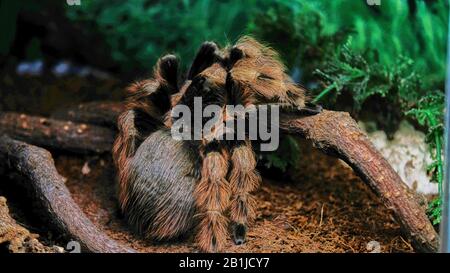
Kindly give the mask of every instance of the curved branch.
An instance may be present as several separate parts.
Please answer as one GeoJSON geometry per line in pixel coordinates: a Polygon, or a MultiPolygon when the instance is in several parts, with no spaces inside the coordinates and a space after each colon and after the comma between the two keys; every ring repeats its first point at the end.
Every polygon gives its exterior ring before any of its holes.
{"type": "Polygon", "coordinates": [[[16,139],[28,142],[34,145],[60,150],[65,150],[78,153],[85,153],[89,152],[100,153],[110,152],[115,134],[113,130],[106,128],[89,124],[58,120],[36,116],[32,116],[11,112],[0,113],[0,134],[6,134],[16,139]]]}
{"type": "Polygon", "coordinates": [[[376,149],[365,134],[347,112],[324,111],[317,115],[304,117],[288,115],[280,118],[280,128],[290,133],[296,133],[312,141],[315,147],[325,152],[336,156],[348,163],[361,178],[380,197],[382,202],[393,212],[403,231],[411,240],[416,250],[427,252],[436,252],[438,248],[438,236],[423,210],[418,203],[415,195],[403,182],[390,165],[376,149]]]}
{"type": "Polygon", "coordinates": [[[85,123],[110,127],[108,128],[116,129],[116,123],[117,119],[121,113],[125,110],[124,104],[110,101],[102,101],[98,102],[92,102],[82,103],[71,107],[67,107],[59,109],[52,113],[51,117],[55,119],[66,120],[70,120],[76,122],[85,123]]]}
{"type": "MultiPolygon", "coordinates": [[[[416,250],[426,252],[436,252],[438,247],[438,237],[422,208],[419,204],[415,194],[404,184],[398,175],[389,164],[375,148],[348,113],[323,110],[321,114],[310,116],[301,116],[285,115],[280,118],[280,128],[289,133],[297,134],[312,141],[315,147],[326,153],[332,154],[342,159],[349,164],[362,179],[381,199],[386,206],[392,210],[404,233],[411,239],[416,250]]],[[[116,122],[114,117],[122,107],[120,103],[111,103],[110,108],[115,114],[110,117],[110,123],[116,122]]],[[[92,104],[89,108],[94,111],[96,105],[92,104]]],[[[83,122],[89,122],[89,120],[79,119],[83,122]]],[[[109,143],[111,139],[105,139],[109,143]]]]}
{"type": "Polygon", "coordinates": [[[26,182],[25,186],[32,191],[37,202],[42,206],[42,212],[60,232],[79,242],[84,251],[93,252],[136,252],[132,249],[124,246],[110,238],[96,227],[85,215],[73,200],[69,191],[66,187],[62,178],[56,170],[52,156],[47,150],[12,139],[4,134],[0,139],[0,164],[5,164],[9,163],[9,167],[15,170],[25,178],[26,182]]]}

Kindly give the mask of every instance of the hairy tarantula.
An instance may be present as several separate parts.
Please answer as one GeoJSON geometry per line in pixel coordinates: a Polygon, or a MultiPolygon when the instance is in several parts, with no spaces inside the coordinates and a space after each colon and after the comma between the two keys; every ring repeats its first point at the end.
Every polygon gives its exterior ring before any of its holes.
{"type": "Polygon", "coordinates": [[[252,105],[277,104],[282,110],[313,114],[321,110],[306,103],[305,89],[294,83],[287,74],[275,51],[261,44],[251,37],[242,37],[234,46],[221,49],[213,42],[205,42],[198,51],[183,83],[179,85],[178,60],[174,55],[167,55],[159,59],[154,70],[153,78],[135,83],[128,88],[126,111],[121,114],[118,121],[119,134],[114,144],[113,155],[119,178],[119,202],[125,217],[138,233],[155,240],[171,240],[185,235],[191,230],[196,230],[196,242],[201,251],[215,252],[223,249],[230,227],[235,243],[244,243],[248,226],[255,218],[255,199],[251,194],[262,181],[256,169],[256,160],[250,139],[229,141],[206,138],[199,140],[182,141],[172,138],[170,129],[174,121],[169,112],[177,105],[193,106],[194,97],[202,97],[202,107],[213,104],[223,107],[223,120],[228,118],[225,112],[225,105],[252,105]]]}

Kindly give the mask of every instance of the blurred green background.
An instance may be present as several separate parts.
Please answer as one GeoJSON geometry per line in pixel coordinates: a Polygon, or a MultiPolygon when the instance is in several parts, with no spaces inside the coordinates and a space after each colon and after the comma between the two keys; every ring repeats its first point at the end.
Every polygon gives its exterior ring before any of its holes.
{"type": "Polygon", "coordinates": [[[38,58],[52,50],[63,57],[69,57],[122,73],[131,71],[150,70],[158,57],[165,53],[172,52],[180,56],[186,67],[201,43],[206,40],[213,40],[223,45],[233,43],[240,35],[252,34],[277,48],[290,68],[300,67],[303,71],[303,75],[308,81],[312,71],[319,67],[326,57],[332,56],[351,35],[351,50],[370,53],[370,61],[393,66],[400,55],[413,59],[415,69],[425,72],[435,81],[441,81],[445,74],[446,35],[448,8],[448,0],[407,0],[381,1],[379,6],[367,4],[367,0],[270,0],[249,0],[245,1],[223,0],[167,0],[163,1],[135,0],[126,1],[118,0],[80,0],[80,5],[70,5],[65,1],[42,0],[38,2],[30,0],[14,1],[2,0],[0,14],[2,33],[0,52],[3,61],[9,53],[21,58],[38,58]],[[64,40],[68,41],[51,41],[50,38],[64,40]],[[72,52],[63,52],[69,48],[72,52]]]}
{"type": "MultiPolygon", "coordinates": [[[[441,184],[442,176],[443,94],[446,71],[446,44],[449,3],[445,0],[380,0],[380,5],[368,5],[379,1],[353,0],[251,0],[243,1],[221,0],[129,0],[80,0],[80,5],[68,5],[78,1],[27,1],[0,0],[1,39],[0,44],[0,110],[25,111],[46,114],[58,106],[81,101],[105,99],[121,99],[121,88],[130,81],[148,76],[158,57],[167,53],[174,53],[180,57],[184,68],[188,66],[199,45],[206,40],[213,40],[223,46],[234,43],[240,35],[250,34],[278,49],[294,80],[308,86],[315,101],[328,108],[349,111],[357,120],[372,121],[389,136],[397,129],[401,120],[406,119],[427,134],[427,140],[435,162],[429,167],[434,181],[441,184]],[[62,59],[78,65],[93,67],[109,74],[110,78],[101,80],[67,75],[62,79],[52,75],[51,70],[62,59]],[[43,60],[43,73],[38,77],[18,77],[15,72],[20,61],[43,60]]],[[[285,153],[296,149],[292,140],[285,139],[279,153],[266,156],[267,164],[283,170],[296,162],[298,153],[285,153]]],[[[431,205],[431,215],[435,222],[439,221],[439,199],[431,205]]]]}

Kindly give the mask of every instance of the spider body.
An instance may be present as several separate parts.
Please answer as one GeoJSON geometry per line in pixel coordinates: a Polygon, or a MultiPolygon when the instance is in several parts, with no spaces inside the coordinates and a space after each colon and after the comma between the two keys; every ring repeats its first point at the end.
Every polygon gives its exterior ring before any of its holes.
{"type": "MultiPolygon", "coordinates": [[[[232,47],[222,50],[214,43],[206,42],[200,48],[182,85],[178,84],[178,61],[172,54],[159,59],[154,72],[153,78],[136,83],[128,89],[127,109],[118,120],[119,134],[114,145],[113,154],[119,177],[119,203],[128,221],[141,235],[158,240],[174,239],[195,230],[197,244],[201,251],[213,252],[223,250],[230,227],[236,244],[244,243],[248,227],[255,218],[255,200],[251,193],[258,188],[261,179],[256,169],[256,160],[250,139],[226,141],[216,137],[222,133],[220,124],[226,119],[236,119],[227,112],[227,105],[255,106],[269,104],[279,105],[282,110],[313,114],[319,112],[318,108],[310,108],[303,88],[292,82],[275,52],[249,37],[243,37],[232,47]],[[170,115],[172,109],[180,104],[193,109],[197,97],[202,97],[202,109],[209,105],[220,106],[219,122],[213,126],[212,132],[206,132],[198,139],[181,141],[173,139],[169,130],[178,119],[170,115]]],[[[209,120],[201,119],[202,126],[209,120]]]]}
{"type": "Polygon", "coordinates": [[[194,223],[192,219],[195,213],[195,200],[193,196],[196,181],[200,179],[198,168],[198,159],[194,148],[184,141],[178,141],[171,138],[170,130],[164,129],[159,129],[148,136],[137,149],[134,155],[127,163],[126,169],[128,170],[126,188],[122,189],[125,193],[125,198],[121,200],[122,208],[126,215],[128,222],[135,228],[137,233],[141,234],[150,239],[161,240],[168,240],[177,238],[184,235],[192,228],[194,223]]]}

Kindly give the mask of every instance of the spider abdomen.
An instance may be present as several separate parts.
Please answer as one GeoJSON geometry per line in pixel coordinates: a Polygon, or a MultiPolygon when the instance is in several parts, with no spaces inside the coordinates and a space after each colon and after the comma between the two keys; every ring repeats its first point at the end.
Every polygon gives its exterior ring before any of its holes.
{"type": "Polygon", "coordinates": [[[194,187],[198,177],[195,166],[195,157],[191,148],[185,142],[174,140],[168,130],[162,129],[149,135],[142,143],[136,151],[135,155],[126,164],[127,185],[120,189],[122,197],[121,204],[125,217],[138,233],[148,238],[159,240],[170,240],[183,235],[192,228],[194,223],[193,218],[195,211],[194,187]]]}

